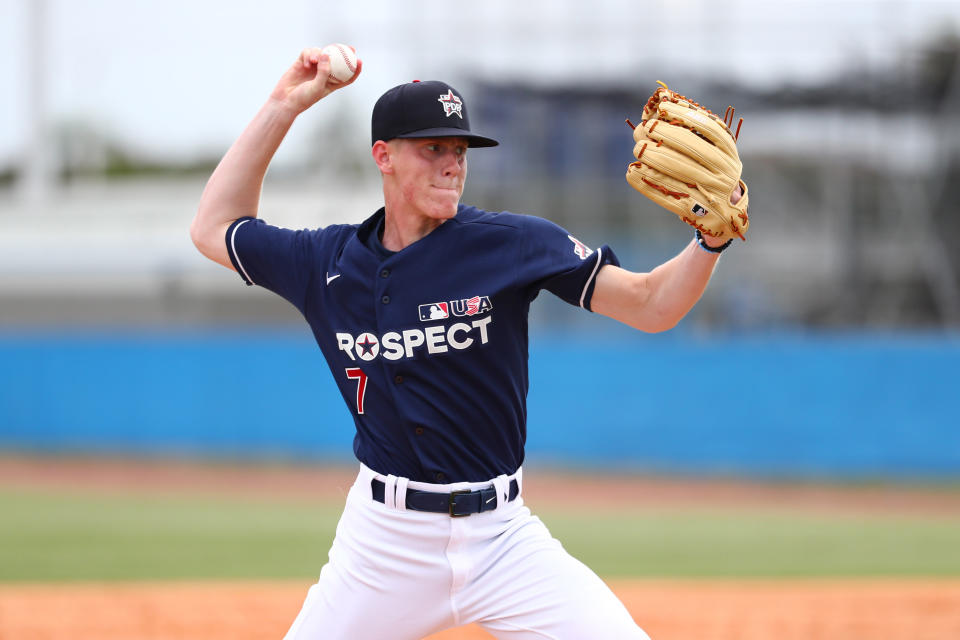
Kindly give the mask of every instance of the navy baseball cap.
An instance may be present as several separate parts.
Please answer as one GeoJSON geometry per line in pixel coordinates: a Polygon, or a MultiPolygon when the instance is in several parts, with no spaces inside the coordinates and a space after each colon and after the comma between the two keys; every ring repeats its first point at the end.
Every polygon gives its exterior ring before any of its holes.
{"type": "Polygon", "coordinates": [[[372,123],[372,144],[379,140],[387,141],[398,138],[464,137],[470,147],[491,147],[500,144],[497,140],[470,133],[469,120],[465,103],[460,93],[445,83],[437,81],[415,81],[393,87],[380,97],[373,108],[372,123]]]}

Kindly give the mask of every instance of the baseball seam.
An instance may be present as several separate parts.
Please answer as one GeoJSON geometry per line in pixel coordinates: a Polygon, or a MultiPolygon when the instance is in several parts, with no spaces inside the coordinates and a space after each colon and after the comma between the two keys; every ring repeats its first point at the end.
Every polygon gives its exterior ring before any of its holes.
{"type": "Polygon", "coordinates": [[[350,54],[341,44],[334,45],[337,49],[343,61],[346,65],[351,74],[348,78],[341,78],[332,73],[330,75],[340,82],[347,82],[352,78],[356,71],[356,65],[350,62],[350,54]]]}

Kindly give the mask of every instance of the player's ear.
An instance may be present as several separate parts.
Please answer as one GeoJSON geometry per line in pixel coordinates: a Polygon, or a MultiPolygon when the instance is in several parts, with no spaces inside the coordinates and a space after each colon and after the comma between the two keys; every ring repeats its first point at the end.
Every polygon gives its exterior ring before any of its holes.
{"type": "Polygon", "coordinates": [[[374,144],[371,151],[373,159],[382,173],[392,173],[393,169],[392,162],[393,150],[389,144],[381,140],[377,140],[374,144]]]}

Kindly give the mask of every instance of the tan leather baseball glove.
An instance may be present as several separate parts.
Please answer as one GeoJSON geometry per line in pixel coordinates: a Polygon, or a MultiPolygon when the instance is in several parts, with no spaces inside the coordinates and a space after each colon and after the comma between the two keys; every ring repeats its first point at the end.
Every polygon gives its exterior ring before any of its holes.
{"type": "Polygon", "coordinates": [[[673,212],[703,234],[719,239],[742,238],[749,227],[747,186],[741,179],[742,165],[736,147],[742,117],[735,133],[731,131],[734,109],[728,106],[724,120],[697,103],[671,90],[664,83],[657,81],[660,85],[645,105],[641,123],[637,126],[626,120],[633,129],[635,161],[628,166],[626,178],[630,185],[655,202],[673,212]],[[739,184],[743,195],[736,204],[731,204],[731,199],[739,184]]]}

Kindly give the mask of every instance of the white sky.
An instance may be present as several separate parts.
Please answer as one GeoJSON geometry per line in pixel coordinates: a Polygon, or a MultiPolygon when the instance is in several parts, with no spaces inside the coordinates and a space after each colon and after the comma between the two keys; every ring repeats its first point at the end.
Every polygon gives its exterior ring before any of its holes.
{"type": "MultiPolygon", "coordinates": [[[[364,140],[372,101],[390,86],[416,78],[442,78],[456,86],[475,76],[498,77],[543,84],[598,82],[647,88],[668,69],[705,70],[761,85],[816,79],[850,65],[877,69],[903,56],[912,44],[933,33],[960,24],[960,1],[902,0],[781,1],[641,0],[489,0],[478,2],[351,0],[340,4],[318,0],[47,0],[44,84],[51,120],[83,121],[113,135],[129,146],[159,157],[182,158],[224,150],[240,132],[302,46],[340,41],[355,45],[364,63],[364,75],[356,84],[304,116],[300,129],[321,123],[336,108],[356,111],[358,137],[364,140]]],[[[32,39],[27,28],[28,6],[37,0],[0,0],[0,167],[21,156],[28,143],[28,60],[32,39]]],[[[307,141],[285,143],[282,154],[300,154],[307,141]]]]}

